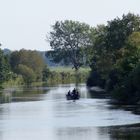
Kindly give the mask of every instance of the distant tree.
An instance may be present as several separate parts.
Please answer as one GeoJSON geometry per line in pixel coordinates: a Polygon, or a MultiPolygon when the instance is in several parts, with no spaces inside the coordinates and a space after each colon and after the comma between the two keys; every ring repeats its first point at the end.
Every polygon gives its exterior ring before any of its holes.
{"type": "Polygon", "coordinates": [[[54,55],[54,59],[57,61],[61,61],[62,59],[67,62],[70,62],[75,70],[78,70],[79,68],[83,63],[84,51],[81,50],[90,45],[90,38],[89,40],[90,28],[88,24],[78,22],[74,21],[68,20],[65,21],[57,21],[52,27],[53,31],[51,32],[50,33],[49,39],[50,45],[55,52],[54,55]]]}
{"type": "Polygon", "coordinates": [[[22,75],[23,79],[24,79],[25,83],[30,84],[35,81],[36,76],[32,69],[25,65],[19,64],[16,69],[16,70],[18,74],[22,75]]]}
{"type": "Polygon", "coordinates": [[[49,62],[53,64],[51,65],[58,65],[56,66],[61,65],[59,66],[64,65],[66,66],[67,65],[72,65],[70,60],[69,59],[69,58],[59,54],[58,52],[54,50],[49,50],[51,51],[47,51],[45,54],[45,56],[51,61],[49,62]]]}
{"type": "Polygon", "coordinates": [[[37,80],[42,80],[42,72],[45,64],[44,63],[43,59],[37,51],[26,50],[22,49],[23,50],[12,52],[14,53],[11,53],[10,61],[11,67],[14,72],[17,72],[17,67],[21,64],[28,67],[29,68],[33,70],[36,76],[36,80],[39,81],[37,80]]]}

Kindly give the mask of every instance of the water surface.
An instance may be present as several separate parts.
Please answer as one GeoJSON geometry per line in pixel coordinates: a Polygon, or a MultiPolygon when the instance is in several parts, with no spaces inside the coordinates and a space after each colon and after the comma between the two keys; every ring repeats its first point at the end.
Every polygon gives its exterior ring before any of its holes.
{"type": "Polygon", "coordinates": [[[91,98],[90,94],[87,90],[85,84],[80,84],[79,88],[81,95],[81,99],[75,102],[66,100],[65,95],[69,89],[73,89],[75,84],[70,84],[68,85],[60,85],[52,87],[42,87],[22,88],[6,89],[1,95],[0,116],[0,140],[47,140],[79,140],[110,140],[119,139],[123,140],[128,139],[140,139],[139,131],[140,133],[139,125],[136,126],[132,124],[140,123],[140,116],[134,114],[130,111],[126,111],[122,109],[113,109],[108,103],[109,99],[99,98],[91,98]]]}

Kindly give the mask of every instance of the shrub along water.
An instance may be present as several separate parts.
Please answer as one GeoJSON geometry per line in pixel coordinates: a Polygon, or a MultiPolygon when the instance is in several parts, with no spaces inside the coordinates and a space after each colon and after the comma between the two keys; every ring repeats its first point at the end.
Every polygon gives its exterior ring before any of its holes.
{"type": "MultiPolygon", "coordinates": [[[[67,67],[52,67],[54,68],[50,68],[50,73],[48,77],[47,83],[50,84],[60,84],[71,83],[75,83],[76,81],[76,75],[75,70],[71,69],[73,68],[67,67]]],[[[81,68],[80,70],[79,68],[78,75],[78,82],[81,83],[86,82],[87,78],[88,78],[90,69],[88,68],[81,68]]]]}

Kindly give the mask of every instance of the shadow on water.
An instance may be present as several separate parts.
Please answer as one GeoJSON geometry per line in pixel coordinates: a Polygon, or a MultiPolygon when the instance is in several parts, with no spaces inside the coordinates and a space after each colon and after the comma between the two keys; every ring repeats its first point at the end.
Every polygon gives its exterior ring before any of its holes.
{"type": "Polygon", "coordinates": [[[0,103],[4,103],[17,102],[34,101],[43,100],[43,98],[44,94],[48,93],[49,89],[50,88],[42,87],[23,87],[19,88],[15,87],[17,88],[7,88],[3,90],[0,94],[0,103]]]}
{"type": "Polygon", "coordinates": [[[133,125],[117,126],[107,127],[99,128],[101,134],[104,133],[104,134],[108,134],[110,139],[111,140],[140,140],[140,124],[133,124],[133,125]]]}
{"type": "Polygon", "coordinates": [[[70,140],[68,139],[76,140],[80,139],[81,140],[113,140],[140,140],[140,124],[135,124],[133,125],[120,126],[106,127],[89,127],[81,128],[83,127],[70,128],[66,128],[56,129],[56,132],[57,140],[70,140]]]}
{"type": "Polygon", "coordinates": [[[113,104],[111,101],[110,103],[111,99],[111,98],[109,94],[108,94],[103,90],[97,87],[94,87],[94,90],[89,90],[88,88],[87,97],[87,98],[98,99],[110,99],[108,103],[109,104],[111,104],[111,106],[109,106],[109,109],[117,109],[115,110],[120,109],[124,109],[126,111],[131,111],[133,114],[140,115],[140,105],[129,105],[117,104],[113,104]]]}
{"type": "Polygon", "coordinates": [[[94,98],[98,99],[102,99],[109,98],[109,94],[106,93],[105,90],[102,89],[98,87],[93,87],[92,89],[88,89],[87,96],[89,98],[91,98],[96,99],[94,98]]]}

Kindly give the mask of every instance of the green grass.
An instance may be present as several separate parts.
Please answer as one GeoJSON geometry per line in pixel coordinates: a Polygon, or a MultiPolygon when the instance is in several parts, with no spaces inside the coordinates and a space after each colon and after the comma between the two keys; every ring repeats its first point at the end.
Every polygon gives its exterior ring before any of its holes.
{"type": "MultiPolygon", "coordinates": [[[[76,77],[76,73],[75,70],[70,67],[51,67],[50,69],[51,73],[48,79],[48,83],[50,84],[54,84],[69,83],[75,83],[77,79],[76,77]]],[[[81,83],[86,82],[86,81],[88,77],[90,72],[90,68],[80,68],[78,72],[78,82],[81,83]]]]}
{"type": "MultiPolygon", "coordinates": [[[[61,72],[66,72],[75,73],[75,70],[71,68],[73,67],[64,67],[60,66],[62,67],[50,67],[50,71],[61,72]]],[[[88,67],[81,67],[79,70],[79,72],[88,72],[86,73],[90,72],[90,68],[88,67]]]]}

